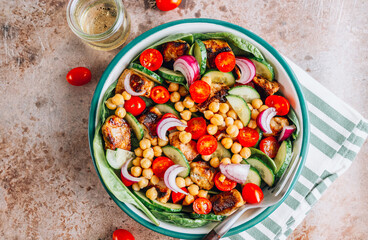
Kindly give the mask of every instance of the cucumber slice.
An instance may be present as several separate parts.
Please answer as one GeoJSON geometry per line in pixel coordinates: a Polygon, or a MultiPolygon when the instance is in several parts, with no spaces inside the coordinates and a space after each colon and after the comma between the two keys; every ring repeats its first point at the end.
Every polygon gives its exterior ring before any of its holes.
{"type": "Polygon", "coordinates": [[[264,162],[261,159],[257,158],[248,158],[246,161],[253,167],[258,170],[259,173],[264,182],[269,186],[273,186],[273,185],[275,181],[275,176],[273,170],[264,162]]]}
{"type": "Polygon", "coordinates": [[[260,129],[260,128],[257,127],[256,129],[259,135],[259,138],[255,146],[254,147],[254,148],[258,148],[259,145],[263,135],[263,133],[260,129]]]}
{"type": "Polygon", "coordinates": [[[254,58],[250,58],[251,62],[252,61],[256,68],[256,74],[260,75],[270,81],[273,81],[274,77],[274,70],[272,66],[266,61],[261,59],[254,58]]]}
{"type": "Polygon", "coordinates": [[[260,159],[270,167],[275,174],[277,168],[274,160],[272,159],[267,155],[260,150],[255,148],[249,148],[251,151],[251,157],[255,157],[260,159]]]}
{"type": "Polygon", "coordinates": [[[245,184],[248,183],[252,183],[258,185],[256,186],[261,186],[262,179],[260,175],[258,170],[255,168],[251,166],[246,180],[245,184]]]}
{"type": "Polygon", "coordinates": [[[194,219],[200,219],[212,221],[217,222],[219,222],[225,219],[226,217],[227,216],[221,215],[216,215],[211,213],[207,214],[200,214],[194,213],[190,213],[189,216],[194,219]]]}
{"type": "Polygon", "coordinates": [[[251,119],[251,111],[248,106],[245,100],[241,97],[234,95],[228,95],[226,97],[232,107],[237,114],[239,118],[242,122],[244,126],[247,126],[249,122],[251,119]]]}
{"type": "Polygon", "coordinates": [[[164,67],[160,67],[158,70],[158,74],[165,79],[171,82],[182,84],[185,84],[185,78],[183,74],[177,71],[174,71],[164,67]]]}
{"type": "Polygon", "coordinates": [[[134,154],[133,152],[118,148],[115,150],[107,149],[106,152],[106,158],[109,164],[112,168],[117,170],[121,169],[122,165],[128,160],[133,159],[135,155],[134,154]]]}
{"type": "Polygon", "coordinates": [[[131,113],[127,112],[125,118],[124,118],[128,123],[129,125],[132,129],[135,134],[136,137],[138,141],[142,140],[144,135],[144,132],[142,126],[138,121],[131,113]]]}
{"type": "Polygon", "coordinates": [[[286,170],[288,166],[290,163],[292,156],[292,146],[290,141],[288,140],[284,140],[286,141],[283,141],[279,149],[275,158],[275,163],[277,168],[276,171],[276,179],[282,178],[281,177],[286,170]]]}
{"type": "Polygon", "coordinates": [[[148,108],[154,104],[155,104],[151,98],[143,97],[145,96],[140,96],[141,99],[143,99],[146,105],[146,108],[148,108]]]}
{"type": "Polygon", "coordinates": [[[218,142],[216,151],[212,154],[211,155],[211,159],[215,157],[217,157],[219,159],[227,158],[231,158],[232,155],[231,155],[230,151],[223,146],[220,142],[218,142]]]}
{"type": "Polygon", "coordinates": [[[192,56],[194,55],[194,44],[192,45],[191,46],[188,53],[191,57],[192,56]]]}
{"type": "Polygon", "coordinates": [[[162,84],[164,81],[159,75],[152,71],[144,67],[139,64],[135,63],[131,63],[128,68],[131,69],[132,69],[148,78],[148,79],[157,83],[162,84]]]}
{"type": "Polygon", "coordinates": [[[176,164],[180,165],[186,168],[186,170],[182,171],[177,175],[184,178],[188,176],[190,171],[190,167],[188,162],[186,158],[182,152],[177,148],[173,146],[169,145],[168,145],[162,148],[162,150],[163,154],[169,158],[176,164]]]}
{"type": "Polygon", "coordinates": [[[227,73],[215,70],[209,70],[203,75],[206,76],[207,76],[211,78],[212,83],[223,83],[228,86],[230,87],[234,85],[235,83],[235,79],[234,75],[230,72],[227,73]]]}
{"type": "Polygon", "coordinates": [[[151,209],[152,207],[152,201],[145,196],[145,193],[138,191],[132,191],[135,196],[143,203],[146,207],[151,209]]]}
{"type": "Polygon", "coordinates": [[[208,194],[216,195],[220,193],[219,191],[211,190],[210,191],[209,189],[208,194]]]}
{"type": "Polygon", "coordinates": [[[179,119],[180,117],[179,112],[175,110],[175,108],[167,104],[158,104],[154,106],[163,114],[163,115],[167,113],[171,113],[178,117],[179,119]]]}
{"type": "Polygon", "coordinates": [[[204,74],[204,73],[206,69],[207,56],[207,52],[206,48],[204,44],[201,40],[197,39],[193,45],[194,45],[193,53],[199,65],[200,71],[200,75],[204,74]]]}
{"type": "Polygon", "coordinates": [[[248,103],[255,99],[259,99],[261,98],[259,93],[252,87],[250,86],[244,85],[242,86],[238,86],[231,88],[228,92],[228,93],[233,95],[237,95],[241,97],[248,103]]]}
{"type": "Polygon", "coordinates": [[[162,203],[156,200],[154,200],[153,199],[151,208],[155,210],[161,211],[172,212],[180,212],[182,209],[182,205],[180,204],[166,203],[162,203]]]}

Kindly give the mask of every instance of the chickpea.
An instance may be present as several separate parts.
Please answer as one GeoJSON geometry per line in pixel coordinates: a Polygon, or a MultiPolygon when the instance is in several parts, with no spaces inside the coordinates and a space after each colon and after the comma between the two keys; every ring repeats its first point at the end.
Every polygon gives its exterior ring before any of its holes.
{"type": "Polygon", "coordinates": [[[228,165],[226,164],[231,164],[231,159],[229,158],[223,158],[220,163],[223,164],[228,165]]]}
{"type": "Polygon", "coordinates": [[[170,101],[174,103],[181,101],[180,100],[180,94],[177,92],[172,92],[170,96],[170,101]]]}
{"type": "Polygon", "coordinates": [[[239,130],[243,128],[244,127],[243,123],[239,120],[236,120],[235,119],[234,124],[239,130]]]}
{"type": "Polygon", "coordinates": [[[257,109],[253,109],[251,113],[251,118],[254,120],[256,120],[259,114],[259,111],[257,109]]]}
{"type": "Polygon", "coordinates": [[[138,157],[136,158],[132,161],[132,162],[134,166],[140,166],[140,162],[142,158],[138,157]]]}
{"type": "Polygon", "coordinates": [[[144,158],[153,159],[154,155],[154,150],[151,148],[147,148],[149,149],[145,149],[143,152],[143,156],[144,158]]]}
{"type": "Polygon", "coordinates": [[[198,111],[198,108],[196,106],[192,106],[194,107],[189,108],[189,112],[190,111],[193,113],[198,111]]]}
{"type": "Polygon", "coordinates": [[[139,177],[140,176],[142,172],[142,168],[138,166],[134,166],[131,168],[131,172],[132,176],[137,177],[139,177]]]}
{"type": "Polygon", "coordinates": [[[144,178],[140,178],[142,179],[138,182],[139,187],[142,189],[146,187],[147,187],[149,182],[148,179],[147,179],[143,177],[144,178]]]}
{"type": "Polygon", "coordinates": [[[235,121],[237,119],[237,115],[235,111],[232,109],[227,112],[227,116],[233,118],[235,121]]]}
{"type": "Polygon", "coordinates": [[[214,115],[215,114],[211,111],[208,110],[204,111],[204,117],[208,120],[210,120],[214,115]]]}
{"type": "Polygon", "coordinates": [[[179,140],[183,143],[185,144],[190,142],[192,137],[192,134],[188,132],[182,131],[184,132],[180,132],[179,135],[179,140]]]}
{"type": "Polygon", "coordinates": [[[184,104],[183,106],[182,102],[176,102],[175,105],[174,104],[176,110],[180,112],[184,111],[184,104]]]}
{"type": "Polygon", "coordinates": [[[208,76],[204,76],[204,78],[203,76],[201,80],[205,82],[211,86],[212,80],[211,81],[211,77],[208,76]]]}
{"type": "Polygon", "coordinates": [[[117,106],[116,105],[112,103],[111,98],[110,98],[106,100],[105,103],[106,107],[111,110],[115,110],[117,106]]]}
{"type": "Polygon", "coordinates": [[[217,157],[215,157],[210,160],[210,165],[215,168],[217,168],[220,164],[219,158],[217,157]]]}
{"type": "Polygon", "coordinates": [[[111,98],[111,102],[116,105],[123,105],[124,103],[124,97],[120,94],[115,94],[115,96],[111,98]]]}
{"type": "Polygon", "coordinates": [[[208,194],[208,191],[204,190],[199,190],[198,194],[198,198],[199,197],[207,198],[208,194]]]}
{"type": "Polygon", "coordinates": [[[159,146],[154,146],[153,149],[155,158],[156,157],[158,157],[162,155],[162,148],[159,146]]]}
{"type": "MultiPolygon", "coordinates": [[[[185,127],[183,127],[179,126],[178,125],[177,130],[182,131],[183,131],[187,128],[185,127]]],[[[186,125],[187,125],[187,121],[183,120],[179,120],[182,122],[186,125]]]]}
{"type": "Polygon", "coordinates": [[[185,110],[180,113],[182,119],[187,120],[185,121],[189,121],[191,118],[191,114],[192,114],[189,110],[185,110]]]}
{"type": "Polygon", "coordinates": [[[198,195],[199,190],[199,186],[195,184],[193,184],[189,186],[188,189],[189,193],[194,196],[198,195]]]}
{"type": "Polygon", "coordinates": [[[134,151],[136,156],[138,157],[142,157],[143,155],[143,150],[140,148],[136,148],[134,151]]]}
{"type": "Polygon", "coordinates": [[[231,159],[231,162],[234,164],[238,164],[242,161],[242,157],[238,154],[234,154],[231,159]]]}
{"type": "Polygon", "coordinates": [[[263,104],[262,100],[260,99],[253,99],[252,102],[252,107],[255,109],[259,109],[263,104]]]}
{"type": "Polygon", "coordinates": [[[213,102],[209,104],[208,109],[213,112],[215,113],[219,111],[219,106],[221,105],[217,102],[213,102]]]}
{"type": "Polygon", "coordinates": [[[115,115],[119,117],[120,118],[124,118],[126,115],[126,110],[122,107],[118,107],[115,112],[115,115]]]}
{"type": "Polygon", "coordinates": [[[141,149],[143,150],[147,149],[151,147],[151,143],[150,140],[149,140],[145,138],[141,140],[139,144],[141,149]]]}
{"type": "Polygon", "coordinates": [[[211,155],[201,155],[202,159],[205,161],[209,161],[211,159],[211,155]]]}
{"type": "Polygon", "coordinates": [[[154,200],[156,199],[158,194],[156,189],[155,187],[151,187],[151,188],[147,190],[146,195],[146,197],[150,199],[150,200],[154,200]]]}
{"type": "Polygon", "coordinates": [[[242,147],[240,143],[236,142],[234,143],[233,144],[231,148],[231,152],[235,154],[239,153],[242,149],[242,147]]]}
{"type": "Polygon", "coordinates": [[[224,138],[221,140],[222,145],[227,149],[230,149],[233,144],[233,140],[230,138],[226,138],[228,137],[224,138]]]}
{"type": "Polygon", "coordinates": [[[188,108],[188,109],[193,107],[195,103],[194,102],[190,96],[187,96],[183,101],[183,103],[184,107],[188,108]]]}
{"type": "Polygon", "coordinates": [[[226,117],[225,120],[225,122],[226,126],[230,126],[234,124],[234,119],[230,117],[226,117]]]}
{"type": "Polygon", "coordinates": [[[257,128],[257,124],[255,120],[250,120],[249,124],[248,122],[248,127],[253,129],[257,128]]]}
{"type": "Polygon", "coordinates": [[[156,137],[154,138],[152,138],[151,141],[151,145],[153,146],[157,146],[158,142],[158,138],[156,137]]]}
{"type": "Polygon", "coordinates": [[[230,107],[227,103],[221,103],[219,107],[219,111],[222,113],[227,113],[229,111],[230,107]]]}
{"type": "Polygon", "coordinates": [[[185,184],[186,186],[190,186],[192,183],[193,185],[193,183],[190,177],[186,177],[185,180],[185,184]]]}
{"type": "Polygon", "coordinates": [[[162,147],[167,145],[168,144],[168,140],[165,140],[158,138],[158,145],[162,147]]]}
{"type": "Polygon", "coordinates": [[[211,118],[210,122],[213,124],[219,126],[217,125],[222,125],[224,123],[224,119],[221,115],[217,114],[213,114],[215,115],[211,118]]]}
{"type": "Polygon", "coordinates": [[[148,179],[151,179],[153,175],[153,170],[150,168],[146,168],[148,169],[143,169],[142,174],[142,176],[148,179]]]}
{"type": "Polygon", "coordinates": [[[186,195],[185,199],[184,197],[183,205],[189,205],[193,203],[194,201],[194,196],[193,196],[189,194],[187,195],[186,195]]]}
{"type": "Polygon", "coordinates": [[[207,130],[208,134],[213,135],[217,133],[218,129],[218,127],[216,125],[210,124],[207,126],[207,130]]]}
{"type": "Polygon", "coordinates": [[[227,134],[231,135],[235,133],[237,133],[235,132],[240,130],[234,125],[230,125],[232,126],[228,126],[226,129],[227,134]]]}
{"type": "Polygon", "coordinates": [[[251,112],[253,110],[253,106],[249,103],[247,103],[247,105],[251,112]]]}
{"type": "Polygon", "coordinates": [[[122,96],[124,97],[124,101],[125,99],[126,101],[131,99],[131,95],[127,92],[125,90],[122,94],[122,96]]]}
{"type": "Polygon", "coordinates": [[[176,185],[180,188],[182,188],[186,186],[185,183],[185,182],[184,178],[181,177],[177,177],[176,180],[176,185]]]}
{"type": "Polygon", "coordinates": [[[140,191],[140,188],[138,183],[134,183],[132,186],[133,190],[136,191],[140,191]]]}
{"type": "Polygon", "coordinates": [[[224,182],[226,178],[227,177],[223,174],[222,173],[218,179],[220,182],[224,182]]]}
{"type": "Polygon", "coordinates": [[[236,127],[235,128],[236,130],[232,133],[228,135],[232,138],[236,138],[237,137],[239,133],[239,129],[234,125],[232,125],[236,127]]]}
{"type": "Polygon", "coordinates": [[[263,105],[257,110],[260,112],[261,112],[269,108],[267,105],[263,105]]]}
{"type": "Polygon", "coordinates": [[[147,159],[148,158],[143,158],[140,162],[140,166],[145,169],[146,169],[150,168],[152,163],[151,160],[147,159]]]}
{"type": "Polygon", "coordinates": [[[179,91],[179,84],[171,82],[168,88],[168,91],[171,92],[175,92],[179,91]]]}
{"type": "Polygon", "coordinates": [[[180,86],[179,89],[179,91],[178,91],[181,96],[183,97],[187,95],[188,93],[187,89],[183,86],[180,86]]]}
{"type": "Polygon", "coordinates": [[[240,152],[240,156],[245,159],[249,158],[251,154],[251,150],[247,147],[244,147],[240,152]]]}
{"type": "Polygon", "coordinates": [[[155,175],[153,175],[150,180],[151,184],[155,185],[158,184],[159,180],[159,178],[155,175]]]}

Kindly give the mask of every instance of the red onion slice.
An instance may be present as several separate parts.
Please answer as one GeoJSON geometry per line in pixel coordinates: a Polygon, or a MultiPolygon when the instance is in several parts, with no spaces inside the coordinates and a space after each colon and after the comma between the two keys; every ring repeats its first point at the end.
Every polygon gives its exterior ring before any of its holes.
{"type": "Polygon", "coordinates": [[[220,164],[219,168],[220,168],[221,173],[225,175],[229,179],[241,184],[244,184],[247,178],[249,172],[250,166],[251,165],[245,164],[220,164]]]}
{"type": "Polygon", "coordinates": [[[179,165],[175,165],[171,166],[165,171],[164,178],[165,185],[171,190],[176,193],[179,192],[186,195],[188,194],[177,186],[176,182],[176,178],[179,173],[185,170],[186,170],[186,168],[179,165]]]}
{"type": "Polygon", "coordinates": [[[284,126],[280,135],[278,139],[279,142],[283,141],[290,137],[292,134],[296,129],[297,128],[293,125],[289,126],[284,126]]]}
{"type": "Polygon", "coordinates": [[[235,81],[241,84],[246,84],[252,81],[256,73],[256,68],[252,61],[250,59],[243,57],[236,57],[236,64],[239,68],[241,72],[241,74],[240,79],[239,79],[235,81]]]}
{"type": "Polygon", "coordinates": [[[130,81],[131,73],[129,72],[126,76],[124,80],[124,87],[125,89],[130,95],[135,96],[140,96],[145,94],[146,92],[146,90],[140,91],[141,92],[136,92],[132,89],[130,85],[130,81]]]}
{"type": "Polygon", "coordinates": [[[182,73],[187,81],[189,87],[195,80],[198,80],[200,76],[200,72],[199,65],[195,57],[187,55],[185,55],[180,57],[175,61],[173,66],[174,70],[174,71],[178,71],[182,73]]]}
{"type": "Polygon", "coordinates": [[[163,140],[167,140],[166,133],[171,127],[178,127],[178,126],[182,127],[186,127],[187,125],[180,121],[179,119],[170,117],[171,118],[165,118],[160,120],[158,124],[156,129],[158,137],[163,140]]]}
{"type": "Polygon", "coordinates": [[[272,131],[270,125],[271,120],[277,113],[275,108],[273,107],[271,107],[261,112],[258,116],[256,121],[258,126],[259,126],[262,131],[269,134],[273,132],[272,131]]]}
{"type": "Polygon", "coordinates": [[[141,178],[133,177],[133,176],[129,174],[128,169],[128,167],[129,163],[134,159],[130,158],[132,159],[126,161],[122,167],[121,169],[121,173],[124,178],[132,182],[137,182],[141,181],[141,178]]]}

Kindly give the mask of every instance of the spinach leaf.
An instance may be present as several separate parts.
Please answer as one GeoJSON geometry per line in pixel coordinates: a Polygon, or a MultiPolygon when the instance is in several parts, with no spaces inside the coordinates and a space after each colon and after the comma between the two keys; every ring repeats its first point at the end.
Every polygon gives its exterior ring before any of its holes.
{"type": "Polygon", "coordinates": [[[160,220],[179,226],[183,227],[194,228],[203,226],[209,223],[210,223],[210,221],[201,219],[195,219],[189,218],[188,214],[182,213],[174,213],[162,212],[154,210],[151,210],[152,214],[158,218],[160,220]]]}
{"type": "Polygon", "coordinates": [[[294,139],[292,140],[296,140],[296,139],[300,132],[300,126],[298,118],[295,112],[291,106],[289,112],[287,116],[290,120],[292,122],[293,122],[296,127],[296,131],[294,131],[291,137],[294,139]]]}

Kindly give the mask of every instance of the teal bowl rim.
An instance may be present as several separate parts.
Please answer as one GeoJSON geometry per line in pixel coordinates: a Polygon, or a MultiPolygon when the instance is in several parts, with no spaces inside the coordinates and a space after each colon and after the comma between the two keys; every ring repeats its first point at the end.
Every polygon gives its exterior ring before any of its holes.
{"type": "Polygon", "coordinates": [[[267,208],[254,218],[239,226],[233,228],[224,236],[229,236],[237,234],[250,228],[261,222],[279,207],[289,195],[300,175],[304,165],[309,145],[309,117],[306,102],[298,81],[293,71],[281,55],[273,47],[260,37],[252,32],[237,25],[227,22],[219,20],[202,18],[193,18],[169,22],[156,27],[147,31],[140,35],[125,46],[114,58],[107,67],[100,79],[100,80],[96,87],[91,103],[88,127],[88,134],[90,151],[96,171],[102,184],[115,203],[127,214],[137,222],[148,228],[161,234],[176,238],[197,239],[204,237],[204,234],[191,234],[174,231],[162,228],[157,226],[135,214],[127,205],[115,198],[113,194],[108,190],[101,178],[100,174],[97,169],[93,153],[93,139],[95,131],[95,122],[96,114],[99,98],[101,94],[103,86],[112,70],[118,62],[124,55],[128,51],[137,44],[149,36],[157,32],[166,28],[181,24],[190,23],[205,23],[221,25],[238,31],[246,35],[261,45],[273,55],[282,66],[291,80],[299,98],[303,120],[303,136],[302,145],[300,153],[302,160],[297,170],[296,175],[288,191],[281,201],[275,205],[267,208]]]}

